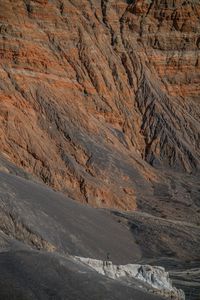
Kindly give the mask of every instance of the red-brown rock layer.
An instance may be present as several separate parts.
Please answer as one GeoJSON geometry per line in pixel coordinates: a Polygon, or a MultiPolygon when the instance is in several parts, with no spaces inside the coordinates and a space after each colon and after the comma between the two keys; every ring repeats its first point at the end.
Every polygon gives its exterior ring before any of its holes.
{"type": "MultiPolygon", "coordinates": [[[[92,0],[43,0],[20,0],[13,2],[6,0],[0,0],[0,124],[1,150],[8,159],[32,173],[49,185],[68,194],[75,199],[99,207],[113,207],[128,210],[143,206],[147,211],[156,207],[158,213],[175,212],[179,218],[174,205],[169,209],[168,199],[177,200],[177,190],[184,194],[186,188],[177,178],[188,181],[183,172],[195,173],[199,169],[200,155],[200,111],[199,106],[200,84],[200,6],[198,1],[170,0],[138,0],[134,1],[92,0]],[[174,189],[171,177],[165,174],[166,170],[171,174],[172,170],[176,170],[174,177],[177,183],[174,189]],[[161,185],[161,195],[156,194],[157,188],[161,185]]],[[[197,209],[194,199],[190,195],[192,210],[197,209]]],[[[188,207],[184,203],[182,216],[187,213],[188,207]]],[[[189,180],[197,181],[192,174],[189,180]]]]}

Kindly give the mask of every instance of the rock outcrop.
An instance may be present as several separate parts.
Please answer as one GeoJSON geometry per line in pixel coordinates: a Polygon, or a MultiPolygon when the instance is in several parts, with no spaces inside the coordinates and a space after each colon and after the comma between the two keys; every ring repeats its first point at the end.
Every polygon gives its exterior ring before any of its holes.
{"type": "Polygon", "coordinates": [[[0,149],[5,157],[55,189],[62,191],[72,198],[97,207],[113,207],[125,210],[133,210],[140,207],[159,215],[168,215],[180,218],[195,214],[195,222],[199,221],[198,204],[196,200],[196,180],[195,173],[199,170],[200,156],[200,112],[199,108],[200,64],[199,22],[200,6],[198,1],[168,0],[137,1],[87,0],[60,0],[44,1],[22,0],[16,1],[0,0],[0,149]],[[186,180],[184,172],[188,172],[186,180]]]}
{"type": "Polygon", "coordinates": [[[75,257],[75,259],[82,262],[97,271],[97,272],[110,278],[120,280],[130,284],[131,282],[135,286],[140,286],[140,288],[145,289],[153,293],[157,293],[169,299],[185,300],[185,296],[183,291],[179,290],[172,286],[172,282],[169,278],[169,274],[165,270],[163,267],[156,267],[148,265],[131,264],[123,265],[113,265],[111,261],[103,261],[89,258],[79,257],[75,257]],[[136,282],[139,281],[139,283],[136,282]]]}

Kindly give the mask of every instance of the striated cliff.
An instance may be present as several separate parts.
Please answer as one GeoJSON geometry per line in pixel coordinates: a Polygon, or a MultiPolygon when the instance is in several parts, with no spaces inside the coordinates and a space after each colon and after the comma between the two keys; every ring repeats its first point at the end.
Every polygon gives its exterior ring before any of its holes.
{"type": "Polygon", "coordinates": [[[200,164],[200,110],[199,106],[200,92],[200,3],[194,0],[137,0],[133,1],[95,0],[20,0],[16,1],[0,0],[0,149],[5,157],[57,190],[61,190],[74,199],[98,207],[113,207],[126,210],[143,209],[157,215],[184,218],[189,215],[193,216],[194,222],[199,222],[200,212],[198,197],[198,172],[200,164]]]}

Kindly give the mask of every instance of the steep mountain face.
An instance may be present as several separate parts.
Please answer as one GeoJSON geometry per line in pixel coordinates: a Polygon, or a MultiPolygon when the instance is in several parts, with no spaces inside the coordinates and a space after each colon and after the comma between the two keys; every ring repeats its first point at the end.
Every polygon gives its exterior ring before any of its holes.
{"type": "Polygon", "coordinates": [[[65,193],[72,198],[99,207],[113,207],[126,210],[143,209],[156,215],[175,217],[181,219],[191,215],[196,223],[200,220],[198,176],[200,161],[200,112],[199,105],[200,83],[200,5],[198,1],[170,0],[133,1],[91,0],[34,0],[14,1],[0,0],[0,79],[0,149],[6,158],[33,174],[52,187],[65,193]]]}

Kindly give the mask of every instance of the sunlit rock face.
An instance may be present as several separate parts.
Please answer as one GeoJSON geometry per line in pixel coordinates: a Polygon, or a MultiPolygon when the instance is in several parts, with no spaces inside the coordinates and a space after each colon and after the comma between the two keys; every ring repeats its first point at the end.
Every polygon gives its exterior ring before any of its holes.
{"type": "Polygon", "coordinates": [[[104,261],[88,258],[79,257],[75,257],[76,260],[80,261],[89,266],[95,270],[99,273],[103,275],[116,280],[120,280],[127,283],[131,284],[136,287],[144,289],[153,293],[157,293],[169,299],[169,297],[180,300],[185,300],[185,296],[183,291],[179,290],[172,286],[172,282],[169,278],[169,274],[166,272],[164,268],[160,267],[156,267],[148,265],[130,264],[124,265],[113,265],[111,261],[104,261]]]}
{"type": "Polygon", "coordinates": [[[165,1],[132,1],[90,0],[16,1],[0,0],[0,127],[0,149],[8,159],[30,172],[55,189],[62,191],[76,200],[98,207],[112,207],[125,210],[133,210],[143,207],[148,211],[154,209],[156,214],[162,214],[184,218],[191,212],[197,211],[195,202],[190,193],[187,194],[191,208],[181,204],[181,212],[175,209],[174,201],[182,201],[187,185],[193,185],[194,177],[184,177],[181,172],[194,173],[199,169],[200,154],[199,139],[200,133],[199,110],[199,98],[200,76],[199,57],[200,49],[199,22],[200,6],[198,1],[169,0],[165,1]],[[173,174],[166,177],[165,170],[179,172],[175,180],[173,174]],[[183,184],[175,183],[181,178],[187,182],[183,184]],[[161,186],[160,192],[155,192],[156,186],[161,186]],[[173,197],[172,204],[164,203],[173,197]],[[161,196],[164,202],[159,201],[161,196]]]}

